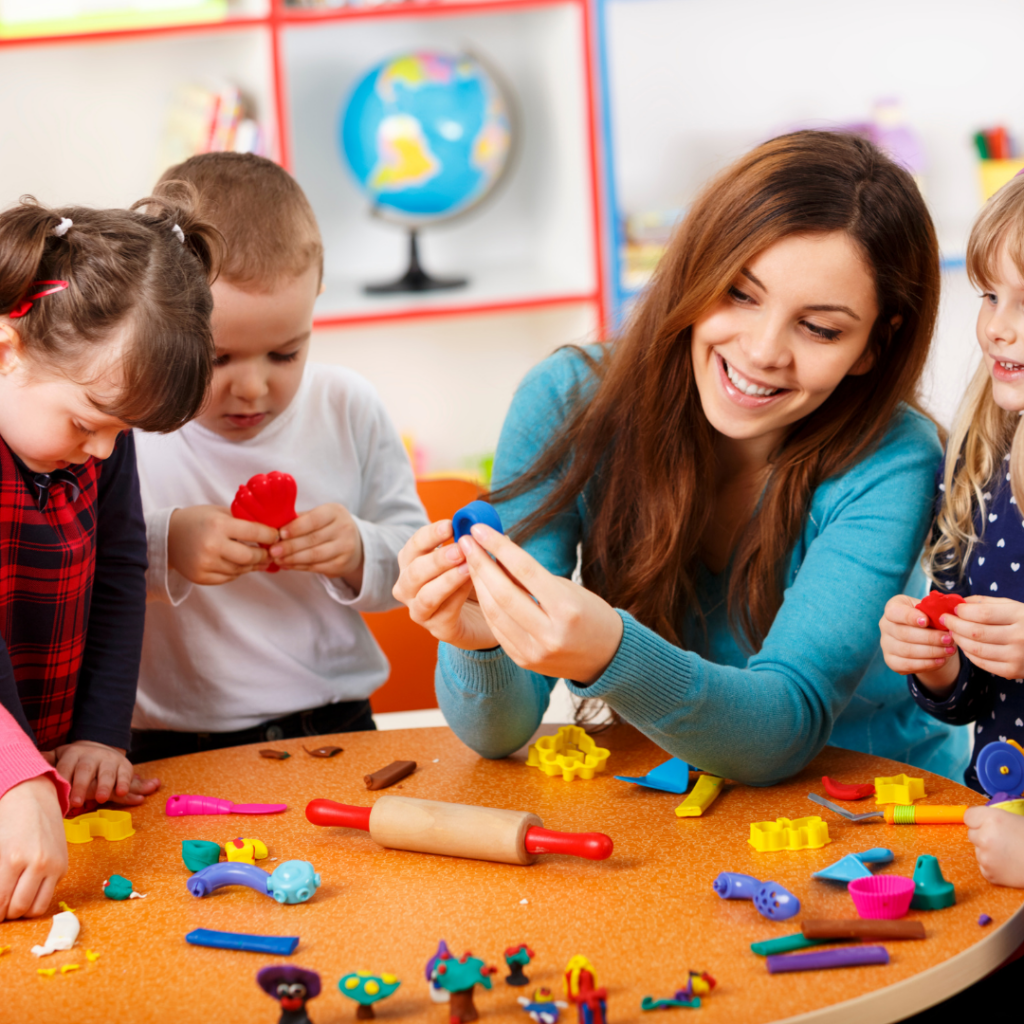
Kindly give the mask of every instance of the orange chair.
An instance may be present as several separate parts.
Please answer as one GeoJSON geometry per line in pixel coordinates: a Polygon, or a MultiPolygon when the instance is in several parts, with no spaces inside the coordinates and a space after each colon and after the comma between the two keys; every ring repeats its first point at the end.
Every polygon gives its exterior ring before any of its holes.
{"type": "MultiPolygon", "coordinates": [[[[388,612],[364,614],[365,621],[390,662],[391,673],[386,683],[371,696],[371,705],[374,713],[427,709],[437,707],[434,685],[434,674],[437,657],[438,642],[427,630],[411,621],[407,608],[400,608],[388,612]]],[[[472,482],[455,478],[422,480],[417,482],[417,489],[430,521],[450,519],[458,509],[479,497],[481,489],[472,482]]]]}

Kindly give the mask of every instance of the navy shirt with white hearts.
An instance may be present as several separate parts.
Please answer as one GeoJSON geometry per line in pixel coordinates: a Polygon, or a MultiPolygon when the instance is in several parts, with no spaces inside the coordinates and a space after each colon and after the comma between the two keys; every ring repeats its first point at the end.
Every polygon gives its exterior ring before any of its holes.
{"type": "MultiPolygon", "coordinates": [[[[940,582],[947,591],[966,597],[973,594],[1007,598],[1024,603],[1024,520],[1012,494],[1009,470],[1009,455],[1006,455],[994,480],[984,493],[984,504],[975,515],[975,528],[982,540],[973,548],[962,578],[940,577],[940,582]]],[[[967,786],[984,793],[976,773],[975,763],[980,750],[991,741],[1012,739],[1024,745],[1024,679],[999,677],[975,666],[961,653],[961,669],[952,692],[945,701],[932,700],[913,675],[908,676],[911,693],[921,707],[940,720],[957,725],[975,722],[975,743],[971,761],[964,775],[967,786]]],[[[943,470],[940,466],[939,476],[941,501],[943,470]]]]}

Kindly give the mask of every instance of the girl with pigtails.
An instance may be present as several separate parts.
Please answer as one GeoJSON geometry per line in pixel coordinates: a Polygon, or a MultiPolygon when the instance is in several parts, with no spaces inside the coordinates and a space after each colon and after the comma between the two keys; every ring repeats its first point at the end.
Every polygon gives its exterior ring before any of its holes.
{"type": "Polygon", "coordinates": [[[141,201],[130,210],[48,209],[28,197],[0,215],[0,919],[43,914],[68,863],[62,815],[89,799],[137,804],[160,786],[158,780],[139,780],[126,758],[144,628],[146,544],[131,426],[158,432],[175,430],[197,414],[213,371],[210,286],[218,235],[194,216],[191,190],[171,184],[161,196],[141,201]]]}
{"type": "MultiPolygon", "coordinates": [[[[974,226],[967,249],[967,271],[982,296],[975,334],[983,357],[958,413],[941,470],[935,522],[924,560],[927,574],[940,590],[966,599],[939,619],[943,629],[931,628],[916,599],[902,594],[890,599],[880,624],[885,661],[895,671],[908,676],[911,692],[919,705],[941,721],[953,724],[975,723],[974,749],[964,782],[982,792],[976,769],[977,756],[988,742],[1008,739],[1024,744],[1024,481],[1024,177],[1018,176],[989,200],[974,226]]],[[[983,877],[994,883],[1024,888],[1024,819],[994,807],[971,807],[965,818],[983,877]]]]}

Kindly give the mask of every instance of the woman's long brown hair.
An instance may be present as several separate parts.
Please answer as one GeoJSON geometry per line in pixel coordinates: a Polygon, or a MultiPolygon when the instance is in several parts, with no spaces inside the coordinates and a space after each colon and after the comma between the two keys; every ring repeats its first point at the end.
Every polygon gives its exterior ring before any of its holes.
{"type": "Polygon", "coordinates": [[[700,540],[715,509],[709,495],[715,480],[714,431],[704,414],[691,361],[691,325],[718,303],[743,267],[758,253],[789,235],[844,231],[858,244],[875,277],[879,314],[868,342],[876,358],[871,372],[845,378],[821,407],[794,425],[774,455],[761,501],[737,544],[728,586],[729,620],[754,651],[759,649],[781,604],[786,558],[801,531],[813,492],[824,481],[851,468],[882,440],[902,403],[913,403],[934,330],[940,287],[938,247],[930,216],[912,177],[862,137],[805,130],[761,144],[713,179],[694,202],[629,322],[601,359],[590,361],[597,383],[577,393],[560,433],[527,473],[495,493],[498,502],[555,481],[547,499],[512,534],[521,541],[541,530],[585,492],[592,517],[581,547],[583,584],[675,644],[693,645],[686,622],[703,622],[696,589],[700,540]]]}

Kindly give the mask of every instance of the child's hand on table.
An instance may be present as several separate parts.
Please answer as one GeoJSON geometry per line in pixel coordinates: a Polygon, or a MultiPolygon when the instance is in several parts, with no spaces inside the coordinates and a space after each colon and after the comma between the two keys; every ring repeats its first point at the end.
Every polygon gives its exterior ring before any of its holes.
{"type": "Polygon", "coordinates": [[[353,517],[343,505],[328,502],[302,514],[280,530],[280,541],[270,548],[270,556],[281,568],[319,573],[329,578],[342,578],[356,593],[362,588],[363,548],[361,534],[353,517]]]}
{"type": "Polygon", "coordinates": [[[92,741],[80,740],[57,748],[53,751],[56,769],[71,785],[70,803],[72,807],[80,807],[90,798],[101,804],[112,798],[119,804],[138,805],[160,787],[160,779],[143,779],[136,775],[123,750],[92,741]]]}
{"type": "Polygon", "coordinates": [[[1024,818],[995,807],[972,806],[965,812],[964,821],[968,828],[968,837],[975,847],[976,856],[981,874],[990,883],[1009,887],[1024,888],[1024,818]]]}
{"type": "Polygon", "coordinates": [[[60,803],[53,783],[47,776],[37,776],[13,787],[0,798],[0,921],[25,916],[39,916],[46,913],[56,885],[67,871],[68,857],[60,803]]]}
{"type": "Polygon", "coordinates": [[[1013,679],[1024,677],[1024,603],[1005,598],[972,595],[956,608],[955,613],[945,615],[943,619],[956,644],[974,665],[999,677],[1013,679]]]}
{"type": "Polygon", "coordinates": [[[227,507],[203,505],[176,509],[171,514],[168,531],[168,565],[192,582],[203,585],[216,585],[230,582],[242,574],[263,568],[269,561],[268,551],[256,546],[273,544],[279,539],[278,530],[262,524],[234,518],[227,507]]]}
{"type": "MultiPolygon", "coordinates": [[[[922,686],[937,700],[943,700],[952,689],[960,669],[960,662],[951,637],[951,630],[937,630],[930,627],[928,617],[914,606],[919,602],[906,595],[897,595],[887,602],[883,616],[879,623],[884,660],[889,668],[901,675],[914,674],[922,686]]],[[[955,615],[947,613],[942,620],[945,624],[955,619],[955,615]]]]}

